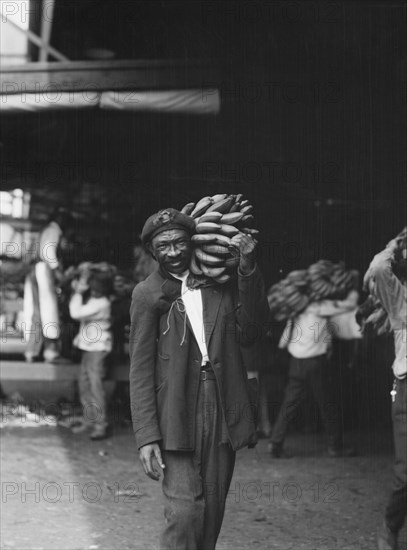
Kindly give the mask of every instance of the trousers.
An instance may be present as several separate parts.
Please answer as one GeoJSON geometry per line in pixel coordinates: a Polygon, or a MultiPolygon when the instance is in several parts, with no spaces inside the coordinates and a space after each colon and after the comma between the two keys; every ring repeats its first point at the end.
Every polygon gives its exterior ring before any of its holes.
{"type": "Polygon", "coordinates": [[[387,525],[392,532],[397,533],[403,526],[407,513],[407,379],[401,380],[395,379],[395,386],[396,393],[394,402],[392,404],[392,416],[395,455],[393,487],[387,505],[385,515],[387,525]]]}
{"type": "Polygon", "coordinates": [[[289,370],[289,377],[282,405],[280,408],[271,436],[271,442],[277,446],[283,445],[286,434],[288,425],[296,419],[296,415],[298,408],[305,396],[306,391],[310,389],[318,405],[323,423],[328,437],[328,445],[335,448],[339,447],[341,443],[341,433],[339,421],[339,413],[336,401],[332,396],[328,376],[328,367],[326,354],[315,357],[300,359],[293,357],[290,358],[289,370]]]}
{"type": "Polygon", "coordinates": [[[83,416],[86,423],[100,426],[104,428],[107,426],[106,397],[103,381],[106,373],[106,359],[109,353],[106,351],[82,351],[81,363],[78,383],[80,399],[83,410],[83,416]]]}
{"type": "Polygon", "coordinates": [[[233,473],[235,461],[235,453],[228,443],[220,443],[221,437],[222,409],[219,400],[216,380],[200,381],[196,418],[196,442],[194,451],[162,451],[165,466],[163,484],[165,525],[160,538],[160,550],[214,550],[221,528],[224,515],[226,499],[233,473]]]}

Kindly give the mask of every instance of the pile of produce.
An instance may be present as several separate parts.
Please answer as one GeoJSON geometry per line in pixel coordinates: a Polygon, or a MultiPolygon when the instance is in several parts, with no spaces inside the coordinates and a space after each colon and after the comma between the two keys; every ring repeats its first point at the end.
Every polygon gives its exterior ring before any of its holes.
{"type": "Polygon", "coordinates": [[[355,271],[347,270],[342,262],[336,263],[326,260],[320,260],[306,269],[293,271],[288,274],[286,278],[273,285],[268,292],[268,302],[273,318],[278,321],[284,321],[292,318],[299,314],[307,307],[309,303],[326,299],[344,299],[350,291],[356,287],[355,271]]]}
{"type": "Polygon", "coordinates": [[[240,232],[255,235],[259,232],[252,227],[253,221],[253,206],[240,194],[218,194],[204,197],[196,203],[188,203],[180,211],[189,215],[195,220],[196,232],[192,237],[194,247],[191,260],[190,269],[193,274],[214,279],[218,283],[225,283],[233,276],[239,263],[239,251],[233,246],[232,238],[240,232]]]}

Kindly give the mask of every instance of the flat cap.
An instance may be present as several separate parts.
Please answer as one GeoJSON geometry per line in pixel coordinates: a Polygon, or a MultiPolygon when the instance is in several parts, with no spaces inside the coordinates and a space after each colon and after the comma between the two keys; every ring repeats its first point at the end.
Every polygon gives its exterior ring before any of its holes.
{"type": "Polygon", "coordinates": [[[141,239],[144,245],[151,241],[155,236],[164,231],[174,229],[181,229],[186,231],[190,234],[194,233],[195,229],[195,224],[194,219],[187,215],[180,212],[173,208],[167,208],[154,214],[147,219],[142,230],[141,239]]]}

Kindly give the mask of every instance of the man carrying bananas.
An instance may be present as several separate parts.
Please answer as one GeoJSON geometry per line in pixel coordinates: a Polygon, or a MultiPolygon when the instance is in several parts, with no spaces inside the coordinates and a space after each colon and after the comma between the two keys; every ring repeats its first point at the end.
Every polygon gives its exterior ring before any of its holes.
{"type": "Polygon", "coordinates": [[[407,513],[407,352],[406,348],[407,334],[406,330],[407,316],[407,226],[396,238],[389,242],[386,248],[374,257],[364,278],[365,288],[369,289],[371,295],[378,299],[388,316],[394,337],[395,358],[392,367],[394,375],[393,389],[391,390],[393,430],[395,454],[394,477],[393,488],[388,501],[383,522],[378,529],[377,538],[377,545],[379,550],[396,550],[398,534],[403,526],[407,513]]]}
{"type": "Polygon", "coordinates": [[[331,335],[329,327],[329,320],[332,316],[355,310],[357,306],[357,293],[351,290],[344,300],[334,300],[326,299],[312,302],[300,313],[288,321],[279,343],[279,348],[287,348],[290,355],[288,381],[285,391],[284,398],[272,431],[269,449],[272,458],[287,458],[291,456],[283,447],[288,427],[296,418],[299,407],[309,389],[312,393],[314,398],[317,403],[327,435],[328,443],[328,456],[334,458],[342,456],[351,456],[355,454],[354,449],[343,447],[342,436],[339,417],[339,408],[333,395],[329,378],[329,363],[328,354],[331,341],[331,335]]]}
{"type": "Polygon", "coordinates": [[[214,549],[222,524],[226,498],[234,469],[235,451],[256,442],[254,399],[242,359],[242,349],[253,344],[253,326],[264,326],[268,313],[263,281],[255,262],[256,242],[251,236],[240,232],[231,239],[240,256],[236,277],[222,285],[210,279],[196,279],[189,271],[192,249],[191,237],[195,230],[194,218],[169,207],[148,218],[142,231],[142,241],[158,263],[158,269],[136,287],[133,293],[131,312],[130,357],[130,391],[133,425],[140,457],[146,475],[156,481],[161,476],[154,459],[163,472],[163,486],[165,523],[159,543],[161,549],[206,550],[214,549]]]}

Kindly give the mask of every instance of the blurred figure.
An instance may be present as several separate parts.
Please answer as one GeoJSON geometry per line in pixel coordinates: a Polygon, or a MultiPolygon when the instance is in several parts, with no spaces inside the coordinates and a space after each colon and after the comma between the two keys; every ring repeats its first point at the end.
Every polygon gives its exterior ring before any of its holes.
{"type": "MultiPolygon", "coordinates": [[[[329,321],[333,336],[332,345],[333,382],[336,389],[335,394],[339,403],[344,404],[346,403],[346,407],[342,407],[341,414],[343,426],[354,427],[356,421],[359,417],[361,384],[362,384],[361,376],[363,359],[363,337],[361,329],[356,319],[357,308],[349,311],[332,316],[329,321]]],[[[354,272],[355,276],[354,288],[360,288],[358,272],[354,272]]],[[[359,303],[359,294],[355,289],[355,302],[359,303]]]]}
{"type": "Polygon", "coordinates": [[[394,337],[394,346],[395,358],[392,366],[394,377],[393,388],[391,392],[392,402],[392,414],[395,457],[393,488],[386,507],[384,520],[377,533],[377,545],[379,550],[396,550],[398,534],[403,526],[407,513],[407,369],[406,348],[407,334],[406,330],[407,308],[407,227],[401,234],[390,242],[384,250],[375,256],[369,267],[364,279],[365,287],[369,289],[371,295],[377,299],[387,314],[394,337]]]}
{"type": "Polygon", "coordinates": [[[269,449],[272,458],[288,458],[289,454],[283,449],[284,442],[289,424],[295,420],[299,406],[304,398],[308,389],[312,392],[313,396],[317,403],[328,437],[328,455],[334,457],[354,454],[353,449],[343,449],[342,444],[342,435],[340,427],[338,406],[333,398],[329,380],[329,364],[328,355],[331,336],[328,325],[329,317],[357,308],[357,293],[352,290],[344,301],[325,300],[309,304],[303,312],[288,322],[280,341],[279,348],[287,348],[290,355],[288,381],[283,402],[273,429],[269,449]]]}
{"type": "Polygon", "coordinates": [[[105,274],[97,273],[89,273],[83,271],[80,279],[73,282],[74,293],[71,299],[69,307],[71,318],[80,321],[79,332],[75,338],[74,345],[80,349],[82,353],[79,380],[79,391],[81,404],[83,408],[84,429],[89,426],[93,428],[89,439],[98,440],[106,438],[108,425],[106,395],[103,382],[106,374],[107,366],[107,358],[112,349],[111,314],[111,304],[109,298],[111,291],[111,278],[105,274]],[[85,302],[84,296],[88,292],[88,298],[85,302]]]}
{"type": "MultiPolygon", "coordinates": [[[[113,346],[111,366],[114,370],[115,365],[120,365],[127,364],[128,360],[128,350],[130,326],[130,313],[131,297],[134,286],[134,283],[131,278],[127,276],[125,272],[117,272],[113,279],[113,290],[111,306],[112,308],[112,322],[113,346]]],[[[127,423],[131,421],[130,409],[129,380],[118,380],[115,383],[115,389],[112,397],[115,405],[115,420],[119,419],[127,423]]]]}
{"type": "Polygon", "coordinates": [[[128,352],[126,352],[125,347],[128,342],[128,336],[130,328],[130,316],[129,312],[131,303],[131,295],[135,284],[123,273],[119,272],[113,277],[113,291],[111,304],[112,312],[113,353],[115,359],[122,360],[128,357],[128,352]]]}
{"type": "Polygon", "coordinates": [[[136,284],[146,279],[158,266],[158,264],[154,258],[146,251],[141,243],[134,246],[133,253],[135,264],[133,272],[133,278],[136,284]]]}
{"type": "Polygon", "coordinates": [[[59,282],[63,277],[63,269],[60,257],[60,246],[64,233],[72,225],[73,219],[70,212],[60,207],[51,217],[48,223],[40,233],[39,240],[34,251],[34,263],[30,272],[26,278],[24,292],[24,311],[26,326],[25,332],[28,336],[27,346],[24,354],[27,362],[31,362],[40,358],[42,352],[45,362],[56,362],[60,357],[59,341],[61,330],[56,288],[59,282]]]}

